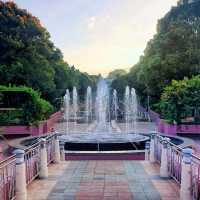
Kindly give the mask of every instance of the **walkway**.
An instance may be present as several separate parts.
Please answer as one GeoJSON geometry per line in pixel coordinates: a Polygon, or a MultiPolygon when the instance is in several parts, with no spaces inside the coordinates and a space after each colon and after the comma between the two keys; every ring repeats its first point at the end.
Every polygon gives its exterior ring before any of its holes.
{"type": "Polygon", "coordinates": [[[150,164],[149,162],[141,161],[70,161],[55,165],[50,165],[49,170],[49,178],[46,180],[35,180],[28,188],[28,200],[133,200],[157,200],[161,199],[166,200],[177,200],[179,199],[178,195],[179,189],[173,180],[169,179],[161,179],[158,174],[159,170],[159,166],[156,164],[150,164]]]}

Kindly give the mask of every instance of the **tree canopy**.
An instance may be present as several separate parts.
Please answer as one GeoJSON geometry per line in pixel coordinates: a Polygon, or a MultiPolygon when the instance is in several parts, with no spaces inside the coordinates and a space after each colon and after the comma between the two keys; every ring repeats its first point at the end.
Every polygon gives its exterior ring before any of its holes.
{"type": "Polygon", "coordinates": [[[113,71],[112,71],[108,74],[108,78],[110,79],[114,79],[119,78],[119,77],[127,74],[126,70],[122,69],[117,69],[113,71]]]}
{"type": "Polygon", "coordinates": [[[0,35],[0,84],[5,85],[26,85],[41,92],[43,98],[49,101],[54,105],[58,105],[60,96],[64,95],[66,88],[71,89],[73,85],[74,85],[81,89],[92,84],[94,80],[88,74],[80,72],[73,67],[70,67],[63,59],[62,52],[51,42],[49,33],[41,24],[38,18],[30,14],[27,10],[21,9],[13,2],[6,2],[0,1],[0,28],[1,26],[0,35]]]}
{"type": "Polygon", "coordinates": [[[174,7],[158,22],[157,29],[157,34],[154,35],[153,39],[149,41],[143,55],[137,64],[131,68],[130,72],[124,78],[128,80],[128,84],[136,89],[140,97],[144,104],[147,96],[151,96],[151,105],[158,103],[160,99],[161,94],[166,86],[170,84],[172,80],[181,80],[185,77],[191,77],[200,73],[200,2],[195,2],[195,3],[174,7]]]}

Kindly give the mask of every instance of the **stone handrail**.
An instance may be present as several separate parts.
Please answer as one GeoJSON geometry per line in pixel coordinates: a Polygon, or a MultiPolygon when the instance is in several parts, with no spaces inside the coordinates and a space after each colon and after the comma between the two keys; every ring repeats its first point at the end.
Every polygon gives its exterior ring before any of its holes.
{"type": "Polygon", "coordinates": [[[183,149],[174,144],[167,138],[154,133],[151,137],[150,154],[150,161],[153,162],[157,161],[160,165],[160,177],[170,177],[174,179],[180,186],[180,199],[186,200],[199,199],[200,197],[200,159],[191,152],[193,152],[191,148],[185,148],[183,149]]]}
{"type": "Polygon", "coordinates": [[[0,162],[0,200],[12,200],[16,199],[22,200],[26,200],[27,198],[26,186],[32,182],[36,177],[47,178],[48,176],[48,170],[47,165],[54,161],[58,163],[59,159],[60,152],[55,152],[60,150],[59,147],[59,142],[56,137],[58,137],[54,134],[42,139],[38,142],[29,147],[25,151],[20,149],[14,151],[14,155],[0,162]]]}
{"type": "Polygon", "coordinates": [[[0,162],[0,199],[3,200],[14,200],[16,196],[15,188],[16,184],[16,160],[15,156],[12,156],[0,162]]]}

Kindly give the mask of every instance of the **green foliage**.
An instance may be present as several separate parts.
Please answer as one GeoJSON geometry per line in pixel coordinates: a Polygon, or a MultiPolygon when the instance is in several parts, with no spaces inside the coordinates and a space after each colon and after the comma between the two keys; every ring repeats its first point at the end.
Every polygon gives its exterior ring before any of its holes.
{"type": "Polygon", "coordinates": [[[124,75],[120,76],[113,80],[111,84],[111,87],[117,90],[118,94],[118,97],[121,99],[123,99],[124,94],[125,90],[125,88],[129,83],[127,77],[127,75],[124,75]]]}
{"type": "Polygon", "coordinates": [[[0,92],[2,99],[2,103],[1,107],[4,108],[6,107],[8,111],[4,113],[4,111],[0,113],[0,123],[5,124],[13,123],[16,124],[32,124],[32,123],[36,124],[40,121],[47,119],[53,111],[53,108],[51,104],[45,100],[41,98],[39,93],[30,88],[24,86],[16,87],[17,86],[12,87],[0,86],[0,92]],[[20,100],[20,98],[16,101],[11,100],[17,95],[19,96],[23,94],[24,95],[20,100]]]}
{"type": "Polygon", "coordinates": [[[89,75],[81,73],[73,67],[71,67],[63,60],[63,56],[60,50],[54,46],[54,45],[50,40],[50,35],[47,30],[43,27],[38,19],[30,14],[27,10],[21,9],[13,2],[6,2],[0,1],[0,28],[1,26],[0,35],[0,85],[8,85],[10,84],[19,86],[21,85],[25,85],[41,92],[42,97],[52,103],[58,109],[61,101],[60,97],[64,95],[66,88],[72,88],[74,85],[82,89],[80,84],[84,84],[84,87],[93,83],[89,77],[89,75]]]}
{"type": "Polygon", "coordinates": [[[18,109],[14,110],[6,110],[8,111],[3,110],[3,112],[0,112],[0,125],[15,124],[23,124],[23,114],[22,110],[17,110],[18,109]]]}
{"type": "Polygon", "coordinates": [[[108,78],[113,80],[120,77],[121,76],[123,76],[127,74],[127,72],[123,69],[117,69],[113,71],[108,74],[108,78]]]}
{"type": "Polygon", "coordinates": [[[190,79],[186,78],[184,80],[178,81],[172,81],[171,85],[167,86],[161,96],[161,99],[159,105],[161,113],[163,118],[172,123],[174,122],[179,123],[181,123],[183,119],[190,117],[194,117],[196,123],[200,123],[200,114],[199,116],[200,108],[200,76],[196,76],[190,79]]]}
{"type": "Polygon", "coordinates": [[[159,100],[164,88],[171,83],[172,80],[182,80],[186,77],[191,78],[191,77],[200,73],[200,1],[195,3],[186,5],[178,7],[173,7],[169,13],[167,13],[165,17],[159,21],[157,31],[157,33],[152,40],[149,41],[142,57],[141,55],[140,61],[134,66],[132,68],[126,78],[130,86],[135,88],[141,97],[141,101],[145,104],[145,99],[150,95],[150,100],[151,105],[158,103],[159,100]]]}

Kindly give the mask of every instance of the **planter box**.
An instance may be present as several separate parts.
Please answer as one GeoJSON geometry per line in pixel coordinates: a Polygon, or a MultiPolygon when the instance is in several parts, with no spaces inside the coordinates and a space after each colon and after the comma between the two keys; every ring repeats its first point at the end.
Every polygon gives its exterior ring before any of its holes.
{"type": "Polygon", "coordinates": [[[158,131],[162,133],[174,136],[175,135],[180,134],[178,135],[187,134],[200,134],[200,125],[189,125],[183,124],[177,125],[169,124],[162,120],[159,120],[161,121],[157,124],[158,128],[158,131]]]}
{"type": "Polygon", "coordinates": [[[4,135],[26,135],[37,136],[45,134],[51,131],[55,124],[60,118],[62,115],[62,113],[61,112],[57,112],[53,114],[52,114],[48,120],[42,122],[37,126],[31,125],[33,126],[25,126],[21,125],[11,126],[0,126],[1,133],[2,131],[4,135]]]}
{"type": "Polygon", "coordinates": [[[166,133],[165,134],[174,136],[177,135],[177,125],[169,124],[164,121],[165,120],[160,119],[157,125],[158,125],[158,131],[162,133],[166,133]]]}
{"type": "Polygon", "coordinates": [[[200,134],[200,125],[185,125],[181,124],[183,125],[178,125],[177,133],[182,134],[200,134]]]}
{"type": "Polygon", "coordinates": [[[31,126],[15,125],[17,126],[0,126],[0,129],[3,135],[23,135],[30,134],[31,130],[31,126]]]}

